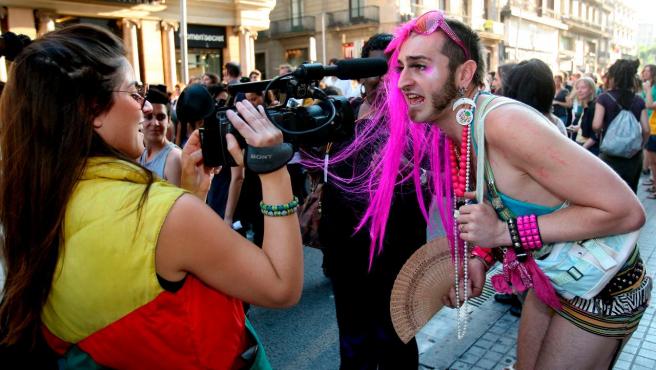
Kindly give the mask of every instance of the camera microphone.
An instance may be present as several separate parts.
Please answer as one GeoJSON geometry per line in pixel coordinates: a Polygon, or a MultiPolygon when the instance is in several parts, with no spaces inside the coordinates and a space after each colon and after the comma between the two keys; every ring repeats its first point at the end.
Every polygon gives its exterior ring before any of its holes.
{"type": "Polygon", "coordinates": [[[308,80],[320,80],[324,77],[329,76],[334,76],[343,80],[357,79],[384,75],[387,71],[388,67],[387,60],[383,58],[357,58],[355,59],[348,59],[337,61],[334,65],[326,66],[316,63],[300,65],[293,73],[296,78],[308,80]]]}

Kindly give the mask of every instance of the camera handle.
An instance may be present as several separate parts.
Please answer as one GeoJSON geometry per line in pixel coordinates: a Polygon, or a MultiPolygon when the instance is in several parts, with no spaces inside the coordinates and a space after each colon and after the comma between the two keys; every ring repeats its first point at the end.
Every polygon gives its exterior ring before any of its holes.
{"type": "Polygon", "coordinates": [[[290,161],[294,154],[294,150],[291,144],[287,143],[283,143],[270,147],[257,147],[247,146],[244,155],[246,162],[246,167],[257,174],[264,174],[272,172],[286,165],[290,161]]]}
{"type": "MultiPolygon", "coordinates": [[[[319,131],[323,129],[331,123],[336,118],[336,108],[334,104],[322,90],[314,87],[309,87],[312,93],[312,97],[328,102],[331,110],[329,118],[323,123],[314,128],[302,131],[297,131],[289,130],[277,124],[275,120],[270,115],[266,108],[265,111],[267,118],[279,129],[284,133],[290,135],[303,135],[319,131]]],[[[293,72],[288,74],[277,76],[268,83],[263,93],[265,97],[271,86],[278,80],[289,76],[293,76],[293,72]]]]}

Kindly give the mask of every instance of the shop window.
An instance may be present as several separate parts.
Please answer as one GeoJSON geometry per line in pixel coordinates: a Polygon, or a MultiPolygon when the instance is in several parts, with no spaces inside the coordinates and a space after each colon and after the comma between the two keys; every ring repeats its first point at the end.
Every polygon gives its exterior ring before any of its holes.
{"type": "MultiPolygon", "coordinates": [[[[198,49],[189,49],[187,58],[189,78],[199,77],[208,72],[216,74],[220,77],[222,76],[222,57],[220,48],[216,50],[198,49]]],[[[176,49],[176,58],[178,62],[176,63],[177,73],[178,76],[182,76],[181,71],[181,58],[180,49],[176,49]]],[[[182,82],[187,83],[187,80],[182,82]]]]}

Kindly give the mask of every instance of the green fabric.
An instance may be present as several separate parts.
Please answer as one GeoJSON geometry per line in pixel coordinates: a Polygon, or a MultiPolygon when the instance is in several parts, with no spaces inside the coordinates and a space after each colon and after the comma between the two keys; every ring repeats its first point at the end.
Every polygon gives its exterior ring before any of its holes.
{"type": "Polygon", "coordinates": [[[83,351],[77,346],[72,346],[66,353],[64,357],[59,360],[59,369],[64,370],[94,370],[107,369],[102,366],[96,363],[87,353],[83,351]]]}
{"type": "Polygon", "coordinates": [[[257,354],[255,360],[253,364],[250,368],[250,370],[272,370],[271,364],[269,362],[265,352],[264,347],[261,342],[255,330],[248,319],[247,317],[245,323],[247,328],[253,337],[256,341],[258,346],[257,354]]]}

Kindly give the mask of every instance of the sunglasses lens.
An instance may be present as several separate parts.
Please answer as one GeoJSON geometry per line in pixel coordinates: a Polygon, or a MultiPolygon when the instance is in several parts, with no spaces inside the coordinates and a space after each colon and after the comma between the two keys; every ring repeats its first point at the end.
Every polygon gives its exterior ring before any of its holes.
{"type": "Polygon", "coordinates": [[[439,27],[440,21],[444,18],[442,18],[440,13],[434,11],[426,13],[422,16],[416,21],[415,28],[416,32],[428,34],[433,32],[439,27]]]}

